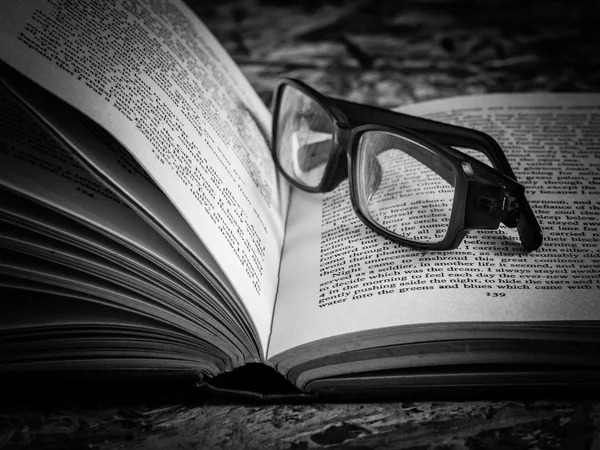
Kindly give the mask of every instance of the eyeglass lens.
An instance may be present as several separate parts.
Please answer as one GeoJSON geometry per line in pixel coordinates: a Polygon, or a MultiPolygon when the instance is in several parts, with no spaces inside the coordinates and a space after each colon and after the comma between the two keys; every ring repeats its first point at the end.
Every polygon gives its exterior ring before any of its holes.
{"type": "MultiPolygon", "coordinates": [[[[401,237],[412,241],[433,243],[442,241],[447,234],[452,211],[455,187],[455,175],[453,167],[433,151],[406,136],[388,132],[375,130],[362,133],[358,143],[355,173],[359,207],[365,215],[380,226],[401,237]]],[[[332,142],[334,124],[328,113],[310,97],[292,86],[285,86],[281,94],[278,112],[276,136],[276,152],[280,165],[287,175],[303,186],[314,188],[321,183],[325,168],[333,149],[332,142]]]]}
{"type": "Polygon", "coordinates": [[[333,121],[327,112],[316,102],[299,90],[289,86],[285,86],[281,95],[277,120],[276,145],[277,157],[282,168],[289,176],[306,187],[317,187],[320,183],[332,149],[333,121]]]}
{"type": "Polygon", "coordinates": [[[417,242],[435,243],[445,239],[449,226],[455,189],[455,173],[453,167],[434,152],[407,137],[383,131],[367,131],[361,135],[358,145],[355,172],[356,183],[359,202],[362,211],[376,223],[401,237],[417,242]]]}

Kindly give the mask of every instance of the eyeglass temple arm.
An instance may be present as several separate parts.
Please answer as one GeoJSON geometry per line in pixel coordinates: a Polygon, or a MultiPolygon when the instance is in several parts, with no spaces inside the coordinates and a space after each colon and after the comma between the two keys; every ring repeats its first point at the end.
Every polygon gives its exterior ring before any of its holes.
{"type": "MultiPolygon", "coordinates": [[[[475,130],[396,112],[386,109],[347,101],[335,98],[330,98],[333,102],[353,125],[368,123],[376,123],[384,125],[405,128],[418,133],[433,141],[450,146],[473,148],[482,152],[492,163],[494,167],[505,175],[516,180],[515,175],[502,149],[492,137],[482,132],[475,130]]],[[[540,226],[526,198],[524,196],[520,205],[521,215],[517,228],[523,247],[530,251],[539,248],[543,238],[540,226]]]]}

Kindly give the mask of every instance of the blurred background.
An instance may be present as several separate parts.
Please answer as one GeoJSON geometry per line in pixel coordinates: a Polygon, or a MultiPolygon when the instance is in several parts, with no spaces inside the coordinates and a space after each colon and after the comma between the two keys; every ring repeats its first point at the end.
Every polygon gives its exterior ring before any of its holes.
{"type": "Polygon", "coordinates": [[[558,91],[599,92],[600,85],[600,1],[538,0],[403,0],[294,0],[283,2],[272,0],[222,0],[218,2],[186,0],[191,7],[209,27],[230,53],[266,103],[270,104],[271,92],[279,76],[296,77],[326,93],[353,100],[389,107],[447,96],[493,92],[558,91]]]}

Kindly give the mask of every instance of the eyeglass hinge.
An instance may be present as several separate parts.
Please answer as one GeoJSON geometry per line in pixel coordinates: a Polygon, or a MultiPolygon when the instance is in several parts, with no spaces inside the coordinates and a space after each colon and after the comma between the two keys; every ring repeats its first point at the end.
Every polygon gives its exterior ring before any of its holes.
{"type": "Polygon", "coordinates": [[[510,213],[519,210],[520,206],[516,197],[509,192],[507,190],[504,186],[497,186],[496,188],[488,189],[479,197],[477,207],[490,213],[496,211],[510,213]]]}
{"type": "Polygon", "coordinates": [[[477,207],[491,215],[496,217],[500,216],[503,223],[510,227],[511,226],[516,226],[520,212],[520,204],[516,198],[508,193],[505,188],[499,188],[500,192],[493,192],[489,191],[483,194],[478,200],[477,207]]]}
{"type": "Polygon", "coordinates": [[[478,208],[486,211],[492,213],[495,211],[507,211],[517,206],[514,202],[516,198],[504,195],[500,198],[489,196],[484,196],[479,198],[478,208]]]}

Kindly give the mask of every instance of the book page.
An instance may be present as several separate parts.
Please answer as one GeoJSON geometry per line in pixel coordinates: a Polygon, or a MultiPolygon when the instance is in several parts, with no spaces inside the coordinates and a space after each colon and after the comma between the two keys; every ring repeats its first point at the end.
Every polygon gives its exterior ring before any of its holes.
{"type": "Polygon", "coordinates": [[[4,189],[0,189],[0,194],[3,200],[0,206],[0,223],[12,225],[24,230],[33,231],[98,255],[116,263],[125,268],[134,271],[140,279],[147,280],[182,295],[198,295],[198,292],[191,293],[186,288],[185,284],[173,277],[169,272],[138,253],[106,236],[82,224],[70,219],[66,216],[4,189]]]}
{"type": "MultiPolygon", "coordinates": [[[[229,282],[204,245],[175,207],[127,151],[107,133],[85,117],[42,89],[21,77],[17,79],[6,74],[1,81],[7,84],[42,122],[52,129],[52,134],[69,149],[77,161],[90,171],[89,179],[96,178],[107,187],[109,192],[129,206],[150,225],[179,253],[185,257],[197,272],[195,279],[201,283],[203,289],[194,300],[197,306],[197,316],[208,307],[219,311],[221,321],[228,323],[232,331],[252,342],[256,353],[256,338],[246,333],[241,325],[250,321],[247,311],[240,303],[229,282]],[[205,286],[210,286],[210,297],[207,296],[205,286]]],[[[15,126],[14,112],[7,112],[12,118],[4,121],[15,127],[13,134],[17,138],[31,134],[35,128],[41,135],[35,141],[50,140],[28,114],[20,113],[19,125],[15,126]]],[[[38,145],[31,149],[22,149],[21,152],[36,152],[28,157],[39,157],[45,153],[38,145]]],[[[68,151],[64,150],[63,159],[71,159],[68,151]]],[[[1,116],[6,105],[6,101],[0,109],[1,116]]],[[[22,184],[27,177],[18,177],[22,184]]],[[[43,163],[52,166],[51,162],[47,160],[43,163]]],[[[113,218],[107,213],[108,220],[113,218]]],[[[138,229],[136,234],[142,235],[138,229]]]]}
{"type": "MultiPolygon", "coordinates": [[[[198,287],[198,292],[206,291],[212,292],[188,261],[179,254],[130,208],[116,197],[113,192],[99,183],[60,145],[46,134],[40,125],[33,120],[16,101],[0,89],[0,116],[3,126],[0,130],[0,186],[43,204],[72,218],[113,239],[120,244],[138,253],[151,262],[169,271],[179,278],[181,285],[198,287]]],[[[2,209],[11,203],[11,199],[2,191],[3,199],[2,209]]]]}
{"type": "Polygon", "coordinates": [[[183,3],[177,0],[131,3],[116,0],[104,5],[91,0],[66,4],[41,1],[22,2],[10,0],[0,4],[0,58],[8,64],[98,123],[126,147],[171,201],[201,238],[244,302],[257,328],[262,346],[266,348],[273,308],[283,233],[283,212],[287,210],[267,144],[270,114],[228,55],[206,28],[183,3]]]}
{"type": "MultiPolygon", "coordinates": [[[[109,134],[93,122],[46,91],[22,77],[6,73],[0,81],[24,104],[35,117],[22,119],[26,121],[40,121],[51,131],[51,135],[65,145],[76,161],[89,171],[91,176],[99,180],[110,189],[114,196],[122,200],[149,223],[164,238],[173,246],[200,272],[208,278],[207,269],[212,277],[218,277],[220,286],[229,287],[229,283],[201,241],[169,200],[129,153],[109,134]]],[[[0,92],[0,96],[7,95],[0,92]]]]}
{"type": "MultiPolygon", "coordinates": [[[[243,325],[232,317],[232,305],[224,305],[216,301],[220,294],[189,262],[159,235],[135,212],[116,197],[112,191],[99,183],[80,165],[58,141],[52,139],[16,100],[0,89],[0,119],[3,124],[0,131],[0,226],[7,232],[10,223],[46,234],[53,233],[61,238],[70,235],[69,244],[87,249],[92,253],[117,261],[125,268],[135,261],[135,277],[141,280],[149,277],[163,288],[172,291],[173,295],[155,294],[165,304],[179,307],[186,319],[204,323],[204,328],[211,332],[195,333],[197,337],[212,341],[227,338],[238,343],[252,343],[252,336],[243,325]],[[68,225],[71,218],[75,227],[68,225]],[[220,333],[213,332],[216,326],[220,333]]],[[[55,248],[47,253],[46,259],[64,258],[73,263],[77,258],[65,256],[55,248]]],[[[82,271],[101,277],[102,271],[87,266],[82,271]]],[[[247,353],[258,359],[257,347],[253,343],[247,353]]],[[[6,251],[1,251],[0,263],[6,261],[6,251]]],[[[144,294],[144,289],[138,284],[136,292],[144,294]]],[[[120,285],[134,286],[131,281],[120,285]]],[[[243,360],[239,354],[236,359],[243,360]]]]}
{"type": "MultiPolygon", "coordinates": [[[[30,260],[34,263],[38,260],[50,262],[59,271],[69,272],[75,276],[78,272],[96,277],[98,285],[88,288],[92,290],[106,283],[108,283],[145,299],[147,305],[154,305],[154,319],[167,321],[175,314],[181,316],[184,322],[194,323],[193,335],[199,340],[203,340],[222,350],[235,354],[235,349],[244,347],[236,335],[231,333],[229,329],[222,326],[222,322],[208,314],[198,315],[197,303],[169,289],[168,285],[145,279],[118,263],[89,251],[7,223],[0,222],[0,248],[4,255],[2,265],[7,258],[10,262],[10,253],[31,256],[30,260]]],[[[137,309],[143,314],[147,306],[141,300],[137,309]]],[[[24,286],[28,286],[27,271],[18,276],[22,276],[24,286]]],[[[128,307],[137,308],[132,302],[128,307]]],[[[118,301],[113,305],[120,308],[118,301]]],[[[36,321],[37,317],[32,317],[32,322],[36,321]]]]}
{"type": "Polygon", "coordinates": [[[0,304],[3,320],[0,330],[7,338],[0,340],[0,349],[3,355],[1,371],[5,375],[16,370],[27,373],[34,373],[41,370],[61,369],[67,364],[70,370],[106,370],[114,367],[118,359],[118,366],[133,369],[184,369],[216,375],[225,369],[218,361],[211,361],[206,356],[206,349],[199,346],[197,340],[181,330],[137,313],[115,308],[95,301],[95,296],[55,286],[50,291],[34,282],[24,290],[12,285],[10,279],[2,277],[0,284],[7,295],[0,304]],[[45,330],[44,337],[40,338],[40,329],[45,330]],[[31,312],[34,308],[36,312],[33,318],[31,312]],[[45,350],[40,355],[40,346],[45,350]]]}
{"type": "Polygon", "coordinates": [[[371,231],[359,221],[351,207],[347,181],[328,194],[313,195],[294,190],[291,203],[269,357],[307,342],[342,334],[372,329],[424,323],[600,320],[600,229],[600,95],[520,94],[455,98],[406,107],[402,111],[481,130],[496,138],[505,151],[518,180],[526,186],[526,195],[544,231],[544,242],[538,250],[528,253],[522,250],[516,231],[502,226],[499,230],[471,231],[457,249],[446,252],[425,252],[397,245],[371,231]]]}

